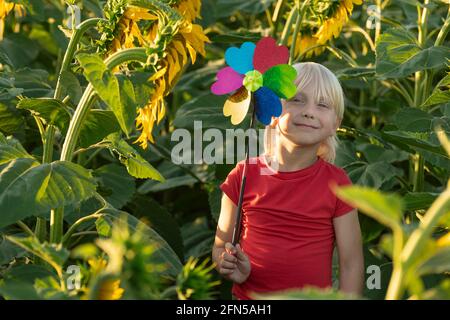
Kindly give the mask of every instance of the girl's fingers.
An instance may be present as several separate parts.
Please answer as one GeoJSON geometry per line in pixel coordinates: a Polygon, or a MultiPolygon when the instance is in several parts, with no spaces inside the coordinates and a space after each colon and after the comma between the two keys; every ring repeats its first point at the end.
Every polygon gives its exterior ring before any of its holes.
{"type": "Polygon", "coordinates": [[[223,260],[229,262],[236,262],[237,260],[237,258],[232,255],[225,252],[224,252],[223,256],[223,260]]]}
{"type": "Polygon", "coordinates": [[[234,269],[236,266],[236,264],[231,262],[223,261],[221,265],[222,268],[230,269],[234,269]]]}
{"type": "Polygon", "coordinates": [[[228,275],[233,273],[235,271],[231,269],[220,268],[219,272],[223,275],[228,275]]]}
{"type": "Polygon", "coordinates": [[[225,246],[226,251],[224,251],[224,259],[228,261],[233,262],[229,257],[237,258],[237,259],[242,261],[246,261],[249,259],[248,258],[244,252],[242,250],[240,246],[240,244],[236,244],[236,246],[234,246],[230,243],[226,243],[225,246]]]}
{"type": "Polygon", "coordinates": [[[236,257],[240,260],[247,260],[248,258],[244,252],[242,250],[239,244],[236,245],[237,252],[236,257]]]}
{"type": "Polygon", "coordinates": [[[231,243],[227,242],[225,245],[225,249],[228,254],[232,255],[236,253],[236,249],[235,248],[231,243]]]}

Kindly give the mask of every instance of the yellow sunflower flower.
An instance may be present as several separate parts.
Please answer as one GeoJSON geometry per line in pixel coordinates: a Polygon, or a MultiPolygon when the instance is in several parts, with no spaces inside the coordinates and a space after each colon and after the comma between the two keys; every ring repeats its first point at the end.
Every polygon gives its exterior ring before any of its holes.
{"type": "Polygon", "coordinates": [[[119,20],[118,34],[113,41],[110,50],[110,54],[122,49],[135,47],[135,37],[137,40],[139,45],[143,45],[145,42],[138,25],[137,22],[141,20],[157,20],[158,17],[148,12],[148,9],[146,9],[134,6],[128,6],[122,17],[120,21],[119,20]]]}
{"type": "MultiPolygon", "coordinates": [[[[197,18],[200,18],[201,0],[182,0],[173,6],[183,17],[183,21],[180,26],[178,34],[176,34],[166,48],[165,56],[157,63],[157,72],[148,80],[153,82],[155,89],[147,105],[137,110],[136,127],[141,133],[138,139],[133,143],[139,143],[144,150],[148,147],[148,141],[154,143],[152,132],[156,122],[158,125],[164,117],[166,108],[165,106],[164,97],[168,95],[176,83],[182,69],[188,62],[188,54],[193,64],[195,63],[198,53],[205,57],[206,54],[204,44],[210,41],[205,34],[203,28],[199,25],[191,22],[197,18]]],[[[119,23],[118,32],[110,47],[110,53],[125,48],[131,48],[137,45],[142,46],[150,44],[154,42],[157,36],[158,28],[158,17],[149,13],[147,9],[128,5],[119,23]],[[137,22],[141,20],[151,21],[154,20],[149,29],[144,31],[139,29],[137,22]]]]}
{"type": "MultiPolygon", "coordinates": [[[[154,143],[152,131],[156,121],[158,125],[165,115],[165,106],[164,97],[169,94],[176,83],[182,69],[188,63],[188,53],[192,63],[196,63],[197,53],[205,57],[205,43],[211,42],[205,34],[203,29],[200,25],[191,23],[194,19],[200,17],[200,12],[201,0],[187,1],[180,1],[175,8],[182,14],[185,19],[182,24],[177,35],[172,40],[166,48],[166,56],[159,63],[160,69],[149,79],[155,83],[155,90],[149,102],[145,107],[138,110],[138,115],[136,119],[137,129],[141,131],[141,136],[133,143],[139,143],[144,150],[148,147],[148,141],[154,143]]],[[[154,24],[145,37],[148,42],[152,42],[156,38],[157,24],[154,24]]]]}
{"type": "Polygon", "coordinates": [[[105,259],[95,257],[97,258],[91,258],[87,260],[88,264],[90,267],[90,273],[91,277],[96,277],[100,272],[104,271],[107,265],[107,261],[105,259]]]}
{"type": "Polygon", "coordinates": [[[4,19],[8,14],[14,7],[15,4],[14,3],[10,3],[6,1],[2,0],[0,0],[0,19],[4,19]]]}
{"type": "Polygon", "coordinates": [[[114,280],[108,279],[102,281],[98,290],[96,296],[90,296],[91,289],[85,287],[81,290],[85,293],[81,296],[81,300],[87,300],[91,299],[98,300],[118,300],[123,296],[124,290],[123,288],[120,288],[120,279],[114,280]]]}
{"type": "MultiPolygon", "coordinates": [[[[312,49],[311,48],[316,46],[318,45],[317,38],[307,34],[301,34],[299,33],[297,37],[296,45],[295,49],[294,56],[297,57],[304,54],[306,58],[310,58],[314,55],[317,56],[321,54],[325,49],[325,47],[319,47],[312,49]]],[[[288,40],[288,46],[292,46],[292,36],[290,36],[288,40]]]]}
{"type": "Polygon", "coordinates": [[[201,0],[183,0],[185,1],[180,1],[175,8],[184,16],[184,18],[190,22],[194,21],[197,18],[201,18],[200,14],[201,6],[201,0]]]}
{"type": "Polygon", "coordinates": [[[102,282],[99,289],[97,299],[100,300],[117,300],[121,298],[123,294],[124,290],[123,288],[120,288],[120,280],[113,280],[109,279],[102,281],[102,282]]]}
{"type": "MultiPolygon", "coordinates": [[[[115,279],[108,276],[101,280],[100,281],[99,288],[96,296],[91,298],[98,300],[117,300],[121,298],[125,289],[120,288],[120,279],[115,279]]],[[[96,257],[88,259],[89,271],[89,275],[91,280],[96,278],[101,275],[101,273],[105,271],[107,267],[107,263],[106,259],[99,257],[96,257]]],[[[84,288],[84,293],[81,298],[83,300],[88,300],[91,288],[84,288]]]]}
{"type": "Polygon", "coordinates": [[[342,28],[347,22],[352,13],[354,4],[358,5],[362,4],[362,0],[342,0],[335,11],[333,16],[325,20],[318,30],[314,35],[315,38],[317,38],[317,44],[324,44],[329,41],[332,37],[337,38],[341,32],[342,28]]]}
{"type": "Polygon", "coordinates": [[[0,0],[0,40],[3,39],[4,29],[4,22],[7,15],[13,10],[14,10],[14,14],[18,17],[23,17],[25,14],[25,9],[23,5],[2,0],[0,0]]]}

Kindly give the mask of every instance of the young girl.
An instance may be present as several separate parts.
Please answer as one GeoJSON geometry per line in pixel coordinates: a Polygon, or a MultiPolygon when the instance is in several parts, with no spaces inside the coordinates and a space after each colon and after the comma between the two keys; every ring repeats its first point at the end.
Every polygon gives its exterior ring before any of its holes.
{"type": "Polygon", "coordinates": [[[290,100],[282,101],[283,109],[279,118],[273,118],[271,124],[266,127],[264,154],[250,159],[247,172],[247,180],[243,200],[242,229],[240,241],[234,248],[231,242],[236,215],[240,184],[245,160],[238,163],[221,186],[223,193],[220,215],[212,255],[218,272],[227,279],[234,281],[232,295],[239,299],[249,299],[252,292],[265,293],[312,286],[323,288],[332,287],[332,254],[336,242],[339,259],[339,290],[359,295],[363,292],[364,268],[360,228],[356,209],[336,197],[330,187],[331,183],[347,185],[352,183],[344,170],[334,165],[337,143],[336,129],[340,126],[344,112],[344,97],[339,81],[331,71],[322,65],[310,62],[293,65],[297,71],[297,94],[290,100]],[[278,168],[273,169],[274,160],[278,168]]]}

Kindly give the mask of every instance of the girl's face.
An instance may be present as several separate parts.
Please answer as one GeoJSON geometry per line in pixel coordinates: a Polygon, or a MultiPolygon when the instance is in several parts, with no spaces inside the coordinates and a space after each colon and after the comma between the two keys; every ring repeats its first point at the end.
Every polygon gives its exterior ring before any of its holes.
{"type": "Polygon", "coordinates": [[[296,145],[303,146],[311,146],[322,143],[328,137],[334,135],[341,122],[338,118],[334,108],[322,101],[314,101],[311,83],[297,92],[296,96],[288,100],[283,100],[282,103],[283,108],[282,113],[276,121],[281,135],[287,138],[296,145]]]}

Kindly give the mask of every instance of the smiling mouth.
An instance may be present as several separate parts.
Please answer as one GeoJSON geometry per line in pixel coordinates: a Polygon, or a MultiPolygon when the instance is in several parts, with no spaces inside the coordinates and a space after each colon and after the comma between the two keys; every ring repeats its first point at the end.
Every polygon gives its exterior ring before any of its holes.
{"type": "Polygon", "coordinates": [[[318,129],[318,127],[316,127],[304,124],[296,124],[294,123],[295,126],[306,127],[316,129],[318,129]]]}

